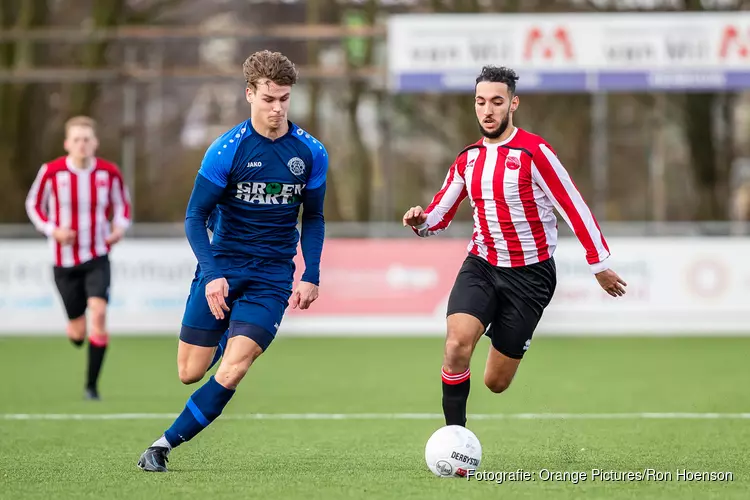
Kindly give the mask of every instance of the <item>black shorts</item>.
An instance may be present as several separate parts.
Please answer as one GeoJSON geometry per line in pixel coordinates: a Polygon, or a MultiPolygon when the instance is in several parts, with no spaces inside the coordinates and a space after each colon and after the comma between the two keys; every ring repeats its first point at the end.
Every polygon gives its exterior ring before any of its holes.
{"type": "Polygon", "coordinates": [[[542,316],[544,310],[550,302],[556,287],[556,267],[552,258],[541,262],[521,267],[495,267],[483,259],[470,254],[465,260],[460,270],[450,295],[447,314],[462,313],[470,314],[480,320],[486,329],[486,335],[490,337],[494,348],[504,355],[516,359],[521,359],[528,348],[535,329],[542,316]]]}
{"type": "Polygon", "coordinates": [[[105,255],[91,260],[74,267],[54,267],[53,271],[55,282],[69,319],[79,318],[85,314],[88,298],[93,297],[103,298],[108,302],[111,275],[109,258],[105,255]]]}

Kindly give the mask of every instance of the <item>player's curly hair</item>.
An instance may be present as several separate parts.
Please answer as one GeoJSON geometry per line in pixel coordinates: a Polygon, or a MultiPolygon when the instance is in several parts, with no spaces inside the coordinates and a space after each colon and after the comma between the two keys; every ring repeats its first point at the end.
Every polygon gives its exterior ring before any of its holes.
{"type": "Polygon", "coordinates": [[[252,54],[247,58],[243,64],[243,72],[247,86],[256,89],[258,81],[263,79],[267,79],[280,86],[290,86],[296,84],[298,77],[298,73],[293,63],[285,56],[279,52],[272,52],[268,50],[263,50],[252,54]]]}
{"type": "Polygon", "coordinates": [[[504,83],[507,85],[510,95],[513,96],[516,90],[516,83],[519,79],[519,77],[513,69],[505,67],[499,67],[491,65],[488,65],[483,67],[479,75],[476,79],[476,84],[483,82],[489,82],[504,83]]]}

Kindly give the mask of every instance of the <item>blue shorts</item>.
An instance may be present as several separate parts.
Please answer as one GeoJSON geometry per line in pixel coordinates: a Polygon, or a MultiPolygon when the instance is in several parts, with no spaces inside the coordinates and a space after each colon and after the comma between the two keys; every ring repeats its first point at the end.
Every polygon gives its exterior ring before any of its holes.
{"type": "Polygon", "coordinates": [[[239,260],[216,257],[217,264],[223,271],[229,285],[229,295],[225,300],[230,310],[222,320],[217,320],[210,311],[205,295],[206,280],[198,268],[192,282],[183,317],[180,339],[189,344],[208,347],[217,346],[224,332],[229,328],[229,338],[239,335],[251,338],[265,351],[273,340],[280,325],[292,292],[295,267],[293,260],[275,260],[256,258],[239,260]]]}

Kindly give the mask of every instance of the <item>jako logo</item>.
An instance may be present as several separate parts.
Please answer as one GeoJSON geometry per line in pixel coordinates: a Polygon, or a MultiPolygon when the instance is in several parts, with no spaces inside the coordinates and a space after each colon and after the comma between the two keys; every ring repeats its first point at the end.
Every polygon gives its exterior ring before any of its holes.
{"type": "Polygon", "coordinates": [[[739,31],[735,26],[727,26],[723,32],[719,54],[720,58],[727,58],[734,54],[744,59],[750,57],[750,30],[744,34],[739,31]]]}
{"type": "Polygon", "coordinates": [[[248,162],[246,166],[248,168],[260,167],[262,166],[262,162],[258,161],[254,162],[248,162]]]}
{"type": "Polygon", "coordinates": [[[539,28],[532,28],[527,35],[524,50],[524,58],[528,60],[540,56],[545,59],[553,59],[558,54],[568,60],[574,57],[572,45],[566,28],[559,27],[552,33],[545,33],[539,28]]]}

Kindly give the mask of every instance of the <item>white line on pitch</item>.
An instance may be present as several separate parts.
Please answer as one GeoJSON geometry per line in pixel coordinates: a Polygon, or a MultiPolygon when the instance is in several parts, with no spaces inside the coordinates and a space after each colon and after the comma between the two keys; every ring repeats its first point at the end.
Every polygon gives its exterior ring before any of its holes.
{"type": "MultiPolygon", "coordinates": [[[[695,419],[700,420],[723,419],[750,419],[750,413],[666,413],[644,412],[642,413],[526,413],[504,414],[468,414],[468,420],[567,420],[652,419],[695,419]]],[[[223,420],[438,420],[443,418],[443,414],[433,413],[310,413],[284,414],[259,413],[255,414],[227,414],[219,417],[223,420]]],[[[121,413],[99,414],[18,414],[0,414],[0,420],[60,420],[64,421],[75,420],[163,420],[176,419],[178,413],[121,413]]]]}

